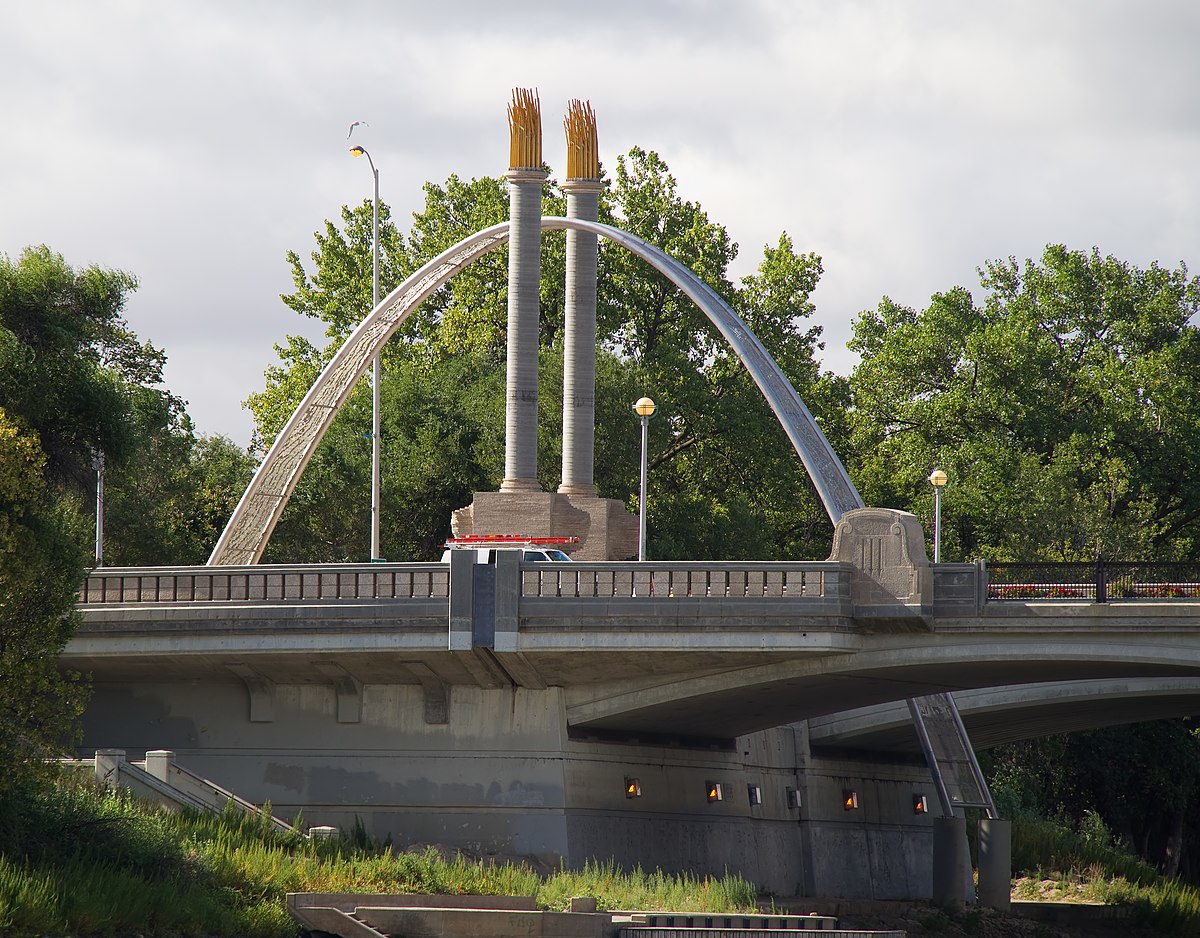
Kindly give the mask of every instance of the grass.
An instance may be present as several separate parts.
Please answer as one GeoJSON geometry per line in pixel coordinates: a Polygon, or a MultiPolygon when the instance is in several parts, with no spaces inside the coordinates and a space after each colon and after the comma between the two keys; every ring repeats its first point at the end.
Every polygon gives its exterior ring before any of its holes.
{"type": "Polygon", "coordinates": [[[741,912],[755,909],[756,889],[738,875],[718,879],[621,870],[609,863],[542,877],[528,868],[464,859],[445,860],[432,850],[414,856],[371,843],[359,828],[339,839],[309,840],[297,832],[276,832],[266,816],[245,816],[231,809],[220,816],[170,812],[145,806],[123,793],[103,792],[88,784],[72,783],[24,794],[0,806],[0,934],[8,936],[109,935],[141,934],[147,938],[236,935],[251,938],[291,938],[299,932],[284,908],[287,892],[427,893],[533,895],[541,908],[566,909],[572,896],[595,896],[600,908],[651,908],[674,911],[741,912]]]}
{"type": "Polygon", "coordinates": [[[1090,902],[1133,907],[1141,921],[1163,934],[1200,938],[1200,889],[1178,880],[1164,877],[1148,864],[1114,847],[1074,832],[1057,823],[1026,816],[1016,816],[1012,827],[1013,870],[1020,874],[1014,885],[1013,899],[1090,902]]]}

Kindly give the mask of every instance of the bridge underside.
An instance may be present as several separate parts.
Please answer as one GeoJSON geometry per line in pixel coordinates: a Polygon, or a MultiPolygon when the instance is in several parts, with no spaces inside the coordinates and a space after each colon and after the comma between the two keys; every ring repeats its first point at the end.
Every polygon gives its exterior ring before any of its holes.
{"type": "MultiPolygon", "coordinates": [[[[1024,740],[1100,727],[1200,715],[1200,677],[1139,678],[1055,682],[1014,687],[989,687],[959,691],[955,695],[961,715],[977,750],[1024,740]]],[[[808,723],[812,745],[879,752],[920,752],[920,747],[906,704],[892,703],[815,718],[808,723]]]]}

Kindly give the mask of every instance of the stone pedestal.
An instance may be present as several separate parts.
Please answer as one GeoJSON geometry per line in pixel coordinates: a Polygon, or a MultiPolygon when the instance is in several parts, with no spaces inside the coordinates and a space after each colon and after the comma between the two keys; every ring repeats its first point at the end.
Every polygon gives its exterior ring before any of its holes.
{"type": "Polygon", "coordinates": [[[857,615],[904,618],[929,612],[932,607],[932,569],[925,550],[924,534],[918,519],[911,513],[885,508],[863,508],[846,512],[836,526],[830,560],[848,562],[856,567],[852,587],[852,598],[857,615]]]}
{"type": "Polygon", "coordinates": [[[576,560],[607,561],[636,558],[638,533],[637,518],[628,512],[620,501],[593,496],[533,491],[502,491],[498,492],[477,492],[471,505],[454,511],[451,525],[455,536],[499,534],[514,534],[541,537],[579,537],[579,544],[565,549],[576,560]]]}

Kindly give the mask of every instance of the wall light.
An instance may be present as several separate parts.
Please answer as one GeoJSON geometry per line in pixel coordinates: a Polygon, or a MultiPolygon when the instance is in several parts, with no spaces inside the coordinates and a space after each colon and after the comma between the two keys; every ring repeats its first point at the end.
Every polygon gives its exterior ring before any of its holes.
{"type": "Polygon", "coordinates": [[[786,801],[788,809],[798,809],[800,806],[800,795],[797,789],[790,787],[786,789],[786,801]]]}
{"type": "Polygon", "coordinates": [[[929,809],[927,797],[922,794],[913,794],[913,810],[914,814],[919,815],[927,814],[929,809]]]}
{"type": "Polygon", "coordinates": [[[858,795],[857,791],[851,790],[843,790],[843,806],[845,811],[857,810],[859,807],[858,795]]]}
{"type": "Polygon", "coordinates": [[[762,805],[762,791],[760,785],[748,784],[747,787],[749,805],[762,805]]]}
{"type": "Polygon", "coordinates": [[[624,779],[625,789],[625,795],[627,799],[639,798],[642,794],[640,783],[640,779],[627,777],[624,779]]]}
{"type": "Polygon", "coordinates": [[[710,781],[706,783],[707,801],[710,803],[724,801],[723,794],[722,785],[717,782],[710,781]]]}

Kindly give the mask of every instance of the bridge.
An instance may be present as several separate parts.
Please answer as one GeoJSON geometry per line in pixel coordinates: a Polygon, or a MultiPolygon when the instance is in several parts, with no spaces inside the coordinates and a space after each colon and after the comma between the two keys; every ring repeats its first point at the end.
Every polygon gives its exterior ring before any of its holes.
{"type": "Polygon", "coordinates": [[[934,795],[904,699],[956,691],[967,727],[984,745],[1053,731],[1189,712],[1200,686],[1200,604],[1193,600],[998,599],[985,564],[930,565],[930,591],[913,602],[883,602],[853,562],[521,564],[514,553],[487,568],[464,554],[450,564],[270,565],[95,570],[79,594],[83,625],[64,650],[63,665],[92,673],[97,696],[85,717],[85,747],[172,748],[183,763],[286,816],[301,810],[311,824],[364,824],[408,842],[451,843],[474,852],[531,855],[554,861],[613,855],[621,862],[740,870],[772,889],[806,894],[917,895],[928,888],[929,817],[912,815],[912,798],[934,795]],[[859,809],[848,813],[841,804],[845,792],[854,791],[859,809]],[[721,786],[722,801],[708,802],[710,782],[721,786]],[[632,778],[641,796],[625,797],[632,778]]]}
{"type": "MultiPolygon", "coordinates": [[[[933,800],[935,786],[912,729],[913,702],[952,692],[966,695],[963,722],[984,729],[1004,720],[1039,732],[1067,713],[1072,726],[1115,717],[1112,701],[1158,687],[1159,713],[1184,704],[1200,674],[1200,617],[1194,589],[1110,590],[1104,575],[1049,587],[1039,579],[1003,579],[983,564],[929,564],[920,523],[909,513],[867,507],[803,401],[746,324],[695,274],[651,244],[596,221],[600,178],[593,123],[584,169],[568,160],[567,218],[541,218],[540,115],[511,115],[513,164],[508,173],[511,221],[471,235],[414,273],[378,304],[331,359],[266,455],[205,567],[95,570],[80,590],[81,627],[63,651],[63,666],[91,673],[95,694],[84,715],[84,749],[171,750],[187,768],[288,818],[301,811],[310,824],[365,827],[400,844],[440,842],[481,855],[526,856],[575,866],[590,858],[705,873],[733,870],[780,894],[890,898],[930,896],[935,821],[921,806],[933,800]],[[636,254],[691,297],[737,354],[788,434],[835,528],[828,561],[782,563],[629,563],[631,520],[619,502],[598,498],[592,478],[596,243],[600,237],[636,254]],[[580,536],[576,563],[522,564],[513,553],[488,566],[459,551],[448,564],[259,565],[263,549],[315,447],[375,355],[421,302],[480,256],[509,243],[509,319],[504,482],[454,514],[454,530],[580,536]],[[543,493],[536,480],[539,244],[542,230],[567,230],[563,485],[543,493]]],[[[948,814],[973,801],[938,788],[948,814]]]]}
{"type": "MultiPolygon", "coordinates": [[[[440,686],[563,688],[570,730],[723,740],[776,726],[928,694],[1051,682],[1200,675],[1200,605],[1191,600],[1096,602],[1072,600],[987,600],[986,569],[980,564],[939,564],[931,603],[880,616],[876,605],[854,603],[855,567],[845,562],[771,563],[520,563],[514,555],[497,564],[493,599],[482,614],[474,602],[473,564],[395,564],[107,570],[93,572],[80,594],[84,625],[65,650],[65,664],[119,681],[151,673],[163,679],[200,680],[250,674],[269,684],[332,684],[342,672],[360,683],[422,683],[410,674],[433,674],[440,686]]],[[[1009,733],[1021,739],[1020,721],[1011,721],[1009,733]]]]}

